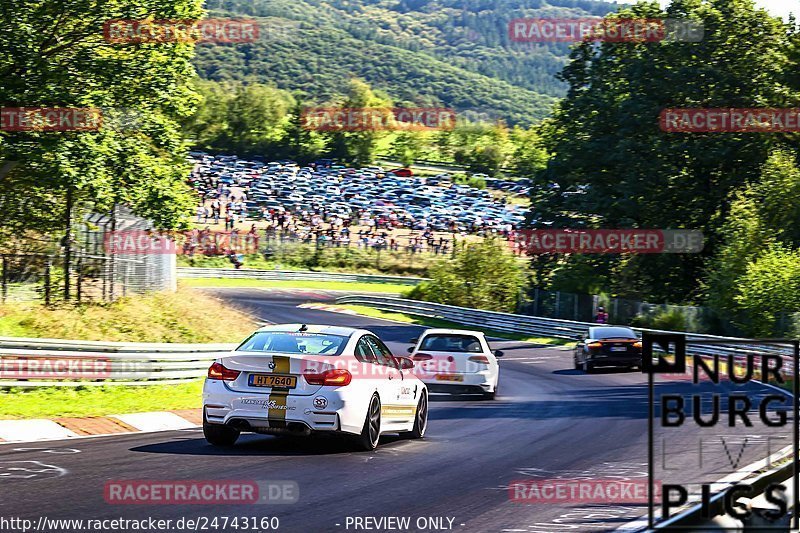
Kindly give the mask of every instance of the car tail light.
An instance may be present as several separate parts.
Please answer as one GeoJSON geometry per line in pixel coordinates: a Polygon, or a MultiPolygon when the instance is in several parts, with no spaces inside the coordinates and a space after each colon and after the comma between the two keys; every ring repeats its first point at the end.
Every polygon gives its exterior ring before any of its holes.
{"type": "Polygon", "coordinates": [[[590,348],[600,348],[604,345],[600,342],[593,342],[586,345],[590,348]]]}
{"type": "Polygon", "coordinates": [[[422,353],[418,353],[414,355],[412,359],[416,361],[421,361],[430,360],[433,358],[430,354],[422,353]]]}
{"type": "Polygon", "coordinates": [[[303,375],[306,381],[311,385],[334,386],[345,386],[350,384],[352,380],[352,375],[349,371],[342,369],[330,369],[318,374],[305,374],[303,375]]]}
{"type": "Polygon", "coordinates": [[[214,362],[211,366],[208,371],[207,377],[210,379],[217,379],[225,381],[232,381],[237,379],[240,374],[240,371],[226,368],[225,366],[218,362],[214,362]]]}
{"type": "Polygon", "coordinates": [[[636,348],[642,348],[642,343],[641,341],[637,341],[633,343],[633,347],[636,348]]]}
{"type": "Polygon", "coordinates": [[[477,355],[475,356],[470,356],[468,359],[469,361],[483,364],[487,365],[491,364],[488,358],[484,355],[477,355]]]}

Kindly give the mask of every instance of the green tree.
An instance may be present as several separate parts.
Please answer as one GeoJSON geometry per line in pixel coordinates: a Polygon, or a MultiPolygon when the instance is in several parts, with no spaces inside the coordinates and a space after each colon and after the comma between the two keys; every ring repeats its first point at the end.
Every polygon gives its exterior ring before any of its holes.
{"type": "Polygon", "coordinates": [[[423,283],[411,291],[408,296],[415,299],[488,310],[511,312],[515,312],[521,290],[525,284],[524,268],[511,253],[506,243],[493,239],[485,239],[480,242],[466,244],[457,250],[452,259],[442,261],[431,268],[429,274],[431,281],[423,283]]]}
{"type": "Polygon", "coordinates": [[[39,0],[31,2],[5,3],[0,25],[0,99],[5,107],[71,107],[103,109],[104,122],[99,131],[0,131],[0,159],[19,161],[20,165],[0,184],[0,205],[5,213],[0,224],[7,232],[23,229],[47,232],[65,229],[67,219],[75,220],[88,209],[106,211],[115,203],[129,204],[137,214],[153,219],[160,228],[182,227],[193,200],[184,182],[187,169],[183,156],[185,148],[178,122],[192,113],[198,98],[188,85],[195,73],[190,63],[194,53],[193,43],[114,44],[104,41],[102,22],[114,19],[199,19],[203,14],[199,0],[145,0],[135,3],[115,2],[39,0]]]}
{"type": "Polygon", "coordinates": [[[303,116],[303,111],[306,106],[299,95],[295,99],[296,103],[290,113],[290,117],[282,143],[283,147],[282,152],[289,158],[304,164],[311,163],[326,154],[330,140],[328,136],[306,127],[303,116]]]}
{"type": "Polygon", "coordinates": [[[751,0],[675,0],[665,12],[654,2],[638,4],[613,16],[623,18],[665,18],[698,21],[706,27],[702,42],[616,43],[584,43],[575,47],[561,77],[569,86],[567,97],[558,106],[553,121],[544,128],[545,149],[551,156],[544,171],[538,174],[532,197],[533,220],[546,227],[596,227],[687,228],[704,230],[708,244],[703,254],[677,257],[657,253],[633,258],[621,257],[598,275],[611,277],[618,268],[624,269],[627,279],[648,280],[636,286],[620,286],[622,296],[639,296],[664,301],[690,301],[703,299],[699,282],[706,268],[706,259],[716,251],[721,226],[729,216],[726,201],[731,192],[755,180],[773,148],[783,145],[797,146],[796,139],[782,134],[725,133],[709,134],[667,133],[659,128],[660,111],[673,107],[794,107],[800,94],[787,86],[787,73],[797,69],[789,55],[793,33],[782,21],[754,8],[751,0]],[[586,194],[562,194],[587,184],[586,194]]]}
{"type": "Polygon", "coordinates": [[[778,246],[796,250],[800,245],[800,229],[797,224],[800,219],[800,172],[793,153],[787,150],[775,150],[764,164],[758,180],[731,194],[729,215],[721,229],[722,241],[708,269],[707,280],[708,303],[725,319],[735,318],[740,311],[745,310],[737,294],[750,265],[768,251],[778,246]]]}
{"type": "Polygon", "coordinates": [[[780,246],[773,246],[748,263],[744,274],[739,278],[735,298],[738,305],[748,313],[748,321],[744,326],[750,335],[765,337],[783,333],[780,329],[786,330],[787,324],[780,328],[778,322],[778,318],[800,311],[800,251],[780,246]]]}
{"type": "Polygon", "coordinates": [[[416,160],[421,158],[425,146],[423,134],[419,132],[401,132],[396,137],[391,146],[390,154],[401,162],[401,164],[407,167],[412,165],[416,160]]]}
{"type": "MultiPolygon", "coordinates": [[[[371,130],[359,131],[347,131],[343,129],[331,133],[331,155],[336,158],[360,166],[368,165],[374,161],[379,140],[386,135],[386,131],[371,130]]],[[[337,106],[346,109],[355,109],[372,108],[385,109],[386,114],[390,114],[391,100],[387,95],[372,90],[368,84],[361,80],[351,79],[344,97],[337,106]]]]}
{"type": "Polygon", "coordinates": [[[541,171],[546,167],[548,156],[541,138],[536,127],[523,128],[515,125],[510,134],[510,141],[513,146],[513,150],[510,157],[510,165],[516,173],[522,176],[533,176],[541,171]]]}

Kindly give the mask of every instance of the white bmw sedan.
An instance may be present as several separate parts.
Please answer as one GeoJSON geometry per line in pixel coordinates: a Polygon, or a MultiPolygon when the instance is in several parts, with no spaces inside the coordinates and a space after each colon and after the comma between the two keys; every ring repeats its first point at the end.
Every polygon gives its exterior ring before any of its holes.
{"type": "Polygon", "coordinates": [[[426,385],[413,374],[414,362],[404,357],[394,357],[384,343],[370,331],[342,327],[286,324],[267,326],[256,331],[231,353],[215,361],[209,369],[203,392],[203,429],[206,440],[214,446],[232,446],[242,432],[307,436],[317,433],[332,432],[348,435],[360,450],[376,449],[381,433],[399,433],[406,438],[423,438],[428,420],[428,397],[426,385]]]}
{"type": "Polygon", "coordinates": [[[481,394],[487,399],[494,399],[497,393],[499,378],[499,367],[496,357],[500,357],[504,354],[501,350],[491,351],[483,332],[453,329],[427,329],[419,339],[411,340],[414,344],[409,350],[416,365],[417,376],[426,384],[430,392],[457,394],[481,394]]]}

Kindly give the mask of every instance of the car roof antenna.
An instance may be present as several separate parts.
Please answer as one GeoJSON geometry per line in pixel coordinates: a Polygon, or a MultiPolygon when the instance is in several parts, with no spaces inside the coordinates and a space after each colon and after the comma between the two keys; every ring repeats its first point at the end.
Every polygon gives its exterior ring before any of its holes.
{"type": "Polygon", "coordinates": [[[304,332],[308,330],[308,326],[306,324],[302,324],[300,328],[299,329],[300,332],[304,332]]]}

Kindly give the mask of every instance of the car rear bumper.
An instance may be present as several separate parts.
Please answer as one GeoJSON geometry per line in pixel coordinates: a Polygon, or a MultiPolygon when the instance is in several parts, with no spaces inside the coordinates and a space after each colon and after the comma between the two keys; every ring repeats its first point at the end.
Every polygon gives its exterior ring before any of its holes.
{"type": "Polygon", "coordinates": [[[463,394],[479,394],[494,391],[495,383],[494,375],[488,372],[470,373],[449,373],[445,375],[452,379],[437,379],[435,375],[421,378],[428,388],[429,392],[436,393],[463,394]]]}
{"type": "Polygon", "coordinates": [[[642,356],[594,356],[588,359],[589,363],[596,367],[611,366],[625,366],[630,367],[642,365],[642,356]]]}
{"type": "Polygon", "coordinates": [[[234,391],[218,380],[207,380],[203,391],[203,404],[207,423],[229,425],[243,431],[252,431],[258,433],[307,435],[313,432],[338,431],[357,434],[361,431],[366,411],[361,412],[357,402],[347,402],[345,396],[335,389],[327,390],[323,389],[312,395],[281,395],[257,394],[234,391]],[[320,398],[325,399],[322,407],[320,398]]]}

